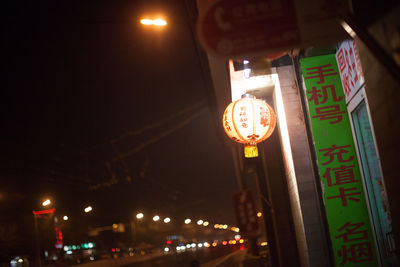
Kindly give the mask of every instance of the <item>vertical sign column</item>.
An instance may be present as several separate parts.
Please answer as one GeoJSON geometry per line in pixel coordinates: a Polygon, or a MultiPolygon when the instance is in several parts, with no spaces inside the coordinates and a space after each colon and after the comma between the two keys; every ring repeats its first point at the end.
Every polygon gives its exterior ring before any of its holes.
{"type": "Polygon", "coordinates": [[[256,214],[256,208],[251,191],[249,190],[244,190],[234,194],[233,199],[234,197],[234,202],[236,214],[241,234],[246,237],[253,236],[257,236],[259,233],[259,227],[256,214]]]}
{"type": "Polygon", "coordinates": [[[336,54],[336,57],[338,65],[345,96],[346,100],[347,104],[357,92],[364,83],[364,79],[362,71],[360,62],[354,40],[344,40],[340,46],[336,54]]]}
{"type": "Polygon", "coordinates": [[[374,267],[378,266],[374,239],[372,234],[370,221],[354,143],[344,95],[335,54],[323,56],[306,58],[301,60],[301,66],[306,88],[306,92],[312,131],[323,195],[333,252],[335,259],[336,266],[345,266],[374,267]]]}

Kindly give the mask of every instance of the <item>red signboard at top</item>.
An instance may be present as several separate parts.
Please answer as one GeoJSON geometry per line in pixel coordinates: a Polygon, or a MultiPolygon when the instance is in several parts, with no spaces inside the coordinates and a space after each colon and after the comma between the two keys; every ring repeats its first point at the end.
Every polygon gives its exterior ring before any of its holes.
{"type": "Polygon", "coordinates": [[[233,57],[251,53],[256,54],[267,51],[270,52],[277,52],[289,47],[295,47],[300,45],[301,41],[293,0],[219,0],[211,3],[210,5],[200,17],[198,25],[198,33],[200,41],[204,48],[209,52],[215,54],[233,57]]]}

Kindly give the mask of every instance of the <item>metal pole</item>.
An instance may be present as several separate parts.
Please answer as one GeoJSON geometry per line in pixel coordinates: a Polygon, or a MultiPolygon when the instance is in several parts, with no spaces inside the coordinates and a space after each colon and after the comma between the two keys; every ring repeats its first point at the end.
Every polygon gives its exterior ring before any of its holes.
{"type": "Polygon", "coordinates": [[[41,267],[41,257],[40,246],[39,237],[38,224],[36,215],[34,214],[34,227],[35,235],[36,251],[36,265],[37,267],[41,267]]]}
{"type": "Polygon", "coordinates": [[[262,199],[262,207],[265,226],[268,243],[269,253],[268,257],[272,267],[280,266],[279,259],[279,254],[278,250],[277,237],[275,231],[273,220],[274,216],[274,211],[272,206],[270,200],[268,192],[268,187],[266,179],[267,172],[265,171],[266,167],[264,160],[263,162],[264,153],[263,151],[261,157],[256,159],[257,185],[261,195],[262,199]]]}
{"type": "Polygon", "coordinates": [[[244,190],[245,185],[244,184],[242,174],[243,166],[241,166],[240,161],[239,154],[237,151],[237,146],[232,146],[231,151],[234,164],[235,171],[237,182],[238,190],[240,191],[244,190]]]}

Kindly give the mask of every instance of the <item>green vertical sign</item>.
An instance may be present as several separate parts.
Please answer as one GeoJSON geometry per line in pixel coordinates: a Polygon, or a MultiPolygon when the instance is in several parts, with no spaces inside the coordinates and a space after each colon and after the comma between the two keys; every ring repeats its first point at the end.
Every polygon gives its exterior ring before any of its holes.
{"type": "Polygon", "coordinates": [[[317,158],[318,166],[329,229],[336,266],[343,266],[376,267],[378,264],[374,240],[358,162],[343,90],[338,69],[335,54],[301,59],[301,67],[306,87],[306,92],[312,131],[317,158]]]}

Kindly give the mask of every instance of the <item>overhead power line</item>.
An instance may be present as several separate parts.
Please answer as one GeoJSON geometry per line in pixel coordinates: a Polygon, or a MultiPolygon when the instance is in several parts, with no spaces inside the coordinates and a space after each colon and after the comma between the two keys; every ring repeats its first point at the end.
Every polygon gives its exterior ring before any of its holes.
{"type": "Polygon", "coordinates": [[[119,153],[119,155],[118,156],[113,158],[112,161],[113,162],[119,161],[124,158],[128,157],[140,151],[150,145],[155,143],[165,137],[169,135],[179,129],[180,129],[201,115],[207,110],[207,107],[204,107],[186,119],[181,121],[174,126],[174,127],[169,129],[150,139],[138,145],[137,145],[128,151],[124,153],[119,153]]]}
{"type": "Polygon", "coordinates": [[[127,137],[139,135],[147,131],[161,126],[169,122],[177,117],[196,109],[197,109],[205,105],[205,101],[202,101],[195,104],[185,108],[161,120],[151,124],[145,126],[139,129],[135,130],[129,131],[115,138],[110,141],[111,143],[115,143],[127,137]]]}

